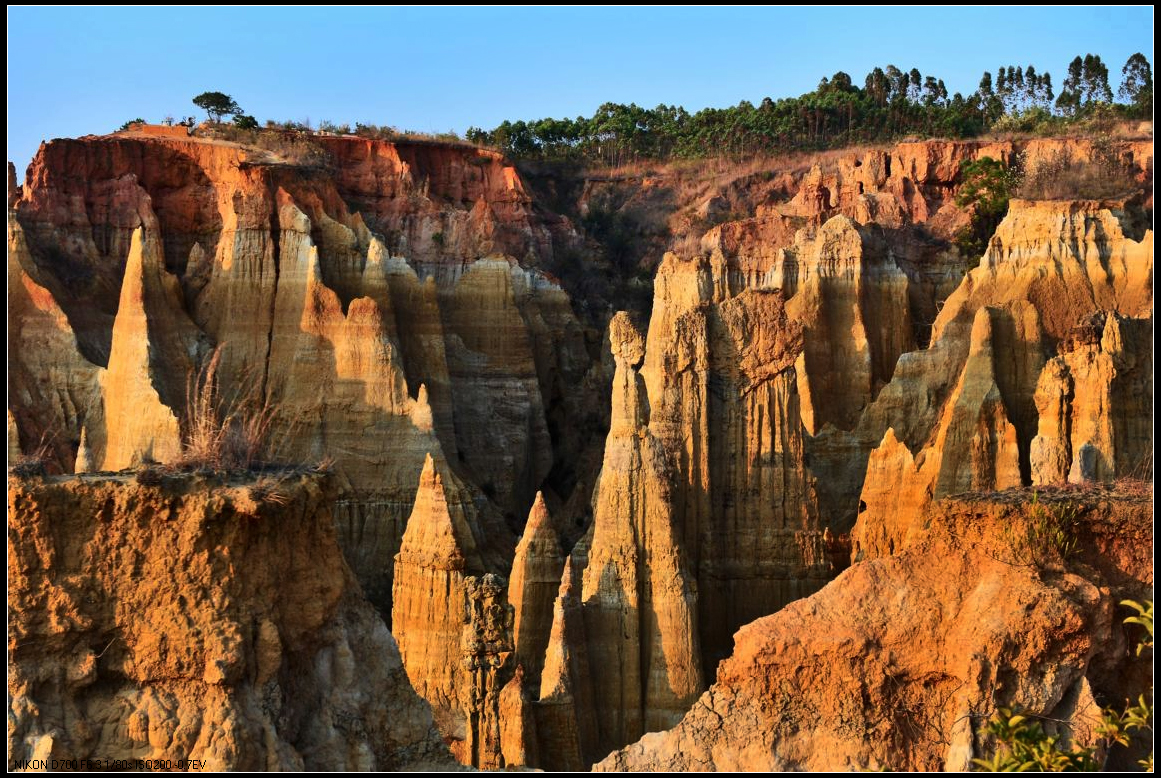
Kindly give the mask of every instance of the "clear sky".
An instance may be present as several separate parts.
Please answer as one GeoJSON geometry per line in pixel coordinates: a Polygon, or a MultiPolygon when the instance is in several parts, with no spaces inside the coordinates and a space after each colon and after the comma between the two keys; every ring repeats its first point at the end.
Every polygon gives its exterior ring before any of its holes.
{"type": "Polygon", "coordinates": [[[504,119],[589,115],[604,101],[679,104],[690,110],[801,94],[814,88],[821,76],[844,70],[860,85],[871,68],[890,64],[943,78],[950,92],[973,92],[983,70],[1028,63],[1051,72],[1058,89],[1070,58],[1088,52],[1102,55],[1115,92],[1126,57],[1140,50],[1153,62],[1153,7],[1005,8],[589,8],[354,8],[296,9],[250,8],[8,8],[8,159],[16,163],[20,177],[42,139],[112,131],[128,118],[201,115],[189,100],[201,91],[226,91],[256,118],[375,123],[429,132],[494,126],[504,119]]]}

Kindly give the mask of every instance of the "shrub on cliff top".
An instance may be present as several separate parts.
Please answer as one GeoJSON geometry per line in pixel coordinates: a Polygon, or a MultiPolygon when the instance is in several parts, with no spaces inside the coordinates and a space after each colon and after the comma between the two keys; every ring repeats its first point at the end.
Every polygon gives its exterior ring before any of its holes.
{"type": "Polygon", "coordinates": [[[245,130],[257,130],[259,125],[256,119],[253,116],[240,114],[233,117],[233,121],[234,125],[239,128],[245,130]]]}
{"type": "Polygon", "coordinates": [[[1128,198],[1141,189],[1141,185],[1134,179],[1128,166],[1121,159],[1111,138],[1106,134],[1095,138],[1089,160],[1079,160],[1067,149],[1060,150],[1033,170],[1028,171],[1019,187],[1018,194],[1021,198],[1038,200],[1109,199],[1128,198]]]}
{"type": "Polygon", "coordinates": [[[1080,517],[1078,506],[1072,502],[1053,504],[1041,502],[1038,493],[1034,493],[1022,521],[1014,523],[1005,529],[1004,540],[1007,547],[1007,556],[1002,561],[1015,566],[1044,570],[1061,569],[1077,552],[1076,528],[1080,517]]]}
{"type": "Polygon", "coordinates": [[[962,208],[970,208],[972,213],[971,224],[957,235],[955,241],[962,255],[974,258],[982,256],[992,235],[1007,213],[1009,202],[1021,180],[1017,165],[1010,166],[990,157],[982,157],[976,160],[965,161],[960,165],[961,187],[955,203],[962,208]]]}
{"type": "Polygon", "coordinates": [[[257,132],[254,145],[276,156],[283,163],[310,168],[324,168],[331,164],[331,157],[325,149],[305,136],[288,135],[277,132],[257,132]]]}

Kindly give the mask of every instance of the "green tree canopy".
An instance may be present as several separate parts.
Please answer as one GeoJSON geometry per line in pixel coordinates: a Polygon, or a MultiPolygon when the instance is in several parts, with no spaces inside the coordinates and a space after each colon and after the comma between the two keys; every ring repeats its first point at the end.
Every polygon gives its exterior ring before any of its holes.
{"type": "Polygon", "coordinates": [[[191,100],[196,106],[206,111],[209,119],[220,123],[222,116],[229,114],[242,114],[242,109],[231,96],[220,92],[213,91],[200,94],[191,100]]]}
{"type": "Polygon", "coordinates": [[[1066,114],[1071,115],[1082,113],[1096,103],[1111,102],[1113,95],[1108,83],[1108,69],[1102,61],[1099,55],[1086,54],[1083,58],[1078,55],[1069,64],[1068,73],[1056,102],[1056,107],[1066,114]]]}
{"type": "Polygon", "coordinates": [[[258,129],[259,124],[255,117],[238,113],[233,118],[233,122],[236,127],[245,130],[251,130],[258,129]]]}
{"type": "Polygon", "coordinates": [[[1010,198],[1014,195],[1020,180],[1018,172],[1004,165],[1001,161],[988,157],[982,157],[973,161],[965,161],[960,165],[961,187],[956,199],[956,205],[972,209],[972,223],[955,237],[957,245],[965,256],[977,257],[983,254],[992,235],[1007,212],[1010,198]]]}
{"type": "Polygon", "coordinates": [[[1135,114],[1141,118],[1151,117],[1153,113],[1153,82],[1150,63],[1142,53],[1134,53],[1127,61],[1122,70],[1122,83],[1118,92],[1118,96],[1130,103],[1135,114]]]}
{"type": "MultiPolygon", "coordinates": [[[[634,104],[604,103],[590,116],[505,121],[490,130],[472,126],[466,137],[472,142],[496,146],[513,157],[596,163],[613,166],[639,160],[717,156],[740,157],[791,150],[811,150],[885,141],[907,136],[959,138],[977,136],[1009,118],[1000,128],[1011,131],[1051,132],[1074,118],[1086,119],[1096,107],[1104,111],[1110,98],[1107,69],[1098,57],[1091,54],[1073,59],[1058,98],[1049,72],[1031,65],[1005,65],[983,74],[975,93],[949,95],[946,84],[934,74],[922,74],[918,68],[875,67],[861,80],[841,71],[821,79],[813,91],[794,97],[741,102],[734,106],[706,108],[692,113],[679,106],[640,107],[634,104]]],[[[1109,115],[1141,115],[1143,105],[1151,105],[1151,74],[1143,57],[1132,61],[1130,90],[1138,101],[1110,109],[1109,115]]]]}

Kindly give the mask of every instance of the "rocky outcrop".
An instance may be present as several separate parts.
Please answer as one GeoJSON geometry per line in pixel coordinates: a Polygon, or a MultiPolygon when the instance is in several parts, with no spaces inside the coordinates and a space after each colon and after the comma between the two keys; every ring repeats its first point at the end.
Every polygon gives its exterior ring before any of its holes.
{"type": "Polygon", "coordinates": [[[181,415],[186,414],[199,351],[200,333],[182,310],[178,280],[164,270],[160,242],[155,230],[139,227],[133,232],[117,313],[114,321],[108,366],[103,378],[105,429],[103,470],[117,470],[147,462],[173,463],[180,458],[182,449],[181,415]]]}
{"type": "Polygon", "coordinates": [[[580,590],[589,666],[602,669],[591,676],[599,747],[607,750],[649,731],[670,725],[702,689],[695,586],[682,553],[673,514],[672,471],[662,443],[647,431],[649,403],[644,380],[638,371],[644,344],[625,316],[617,315],[610,326],[610,338],[617,367],[614,383],[610,431],[594,501],[594,531],[580,590]]]}
{"type": "MultiPolygon", "coordinates": [[[[986,156],[1038,166],[1106,153],[1084,141],[928,142],[821,156],[813,169],[743,172],[673,186],[664,175],[586,183],[594,209],[613,188],[627,207],[663,210],[699,234],[659,262],[647,330],[627,314],[614,315],[600,346],[612,296],[574,301],[541,267],[572,268],[570,290],[615,288],[590,279],[589,248],[565,220],[534,206],[516,169],[490,151],[449,144],[323,136],[286,142],[315,145],[328,164],[298,166],[290,154],[201,138],[118,136],[45,144],[20,188],[10,170],[9,452],[67,473],[180,459],[191,429],[190,379],[212,368],[215,403],[268,427],[265,460],[332,463],[334,533],[366,597],[390,618],[406,672],[460,763],[486,768],[582,769],[647,733],[677,725],[731,652],[739,669],[761,652],[730,639],[739,628],[812,595],[853,559],[879,563],[851,577],[872,598],[908,571],[890,565],[932,541],[931,512],[949,494],[1138,475],[1151,449],[1152,236],[1129,203],[1015,201],[977,268],[948,242],[970,215],[954,203],[962,162],[986,156]]],[[[843,673],[895,679],[869,688],[862,709],[849,688],[829,703],[810,689],[738,714],[754,721],[780,710],[852,765],[882,763],[880,751],[844,752],[825,738],[863,741],[878,712],[930,709],[939,698],[980,705],[982,677],[961,652],[976,594],[936,592],[924,578],[914,596],[939,598],[958,633],[931,639],[944,664],[875,653],[904,639],[884,622],[864,627],[848,643],[871,658],[843,673]],[[829,704],[855,729],[830,731],[829,704]],[[971,677],[969,694],[945,679],[971,677]]],[[[1037,615],[1074,628],[1073,602],[1096,602],[1079,582],[1059,590],[976,564],[950,533],[938,548],[957,556],[954,587],[1022,587],[1044,597],[1037,615]]],[[[822,767],[781,723],[749,744],[785,767],[822,767]]],[[[1020,644],[1016,615],[993,623],[1015,673],[1053,656],[1040,643],[1020,644]]],[[[1120,143],[1121,161],[1144,182],[1152,149],[1120,143]]],[[[886,620],[891,604],[875,601],[863,615],[843,593],[830,610],[886,620]]],[[[721,724],[719,763],[742,738],[732,721],[721,724]]],[[[921,747],[910,766],[962,763],[921,747]]],[[[778,636],[787,661],[819,648],[778,636]]],[[[927,633],[934,623],[919,616],[897,628],[927,633]]],[[[892,747],[910,753],[911,735],[896,733],[892,747]]],[[[718,684],[751,682],[725,668],[718,684]]],[[[668,239],[662,229],[641,239],[655,248],[668,239]]],[[[1094,635],[1091,618],[1069,636],[1094,635]]]]}
{"type": "Polygon", "coordinates": [[[830,219],[813,235],[798,234],[793,250],[779,264],[790,317],[804,325],[804,348],[797,372],[802,418],[811,435],[829,423],[841,429],[852,429],[862,411],[890,379],[899,356],[915,348],[908,299],[909,280],[890,255],[885,241],[871,230],[861,230],[845,216],[830,219]]]}
{"type": "Polygon", "coordinates": [[[410,688],[391,634],[361,592],[339,549],[330,512],[334,484],[317,476],[228,480],[187,476],[161,476],[149,487],[123,475],[9,480],[9,753],[11,759],[195,760],[208,770],[398,769],[441,768],[453,763],[432,723],[428,707],[410,688]]]}
{"type": "Polygon", "coordinates": [[[770,289],[730,293],[726,263],[718,253],[688,262],[669,255],[659,271],[656,297],[642,373],[648,390],[648,430],[658,439],[674,469],[673,520],[681,550],[698,584],[700,638],[705,674],[730,651],[728,636],[739,626],[818,588],[827,578],[813,477],[806,466],[804,430],[795,364],[801,360],[804,334],[800,325],[790,320],[781,293],[770,289]]]}
{"type": "Polygon", "coordinates": [[[543,761],[539,755],[535,709],[533,703],[533,693],[526,681],[526,675],[522,665],[518,665],[512,678],[504,687],[499,700],[498,719],[502,764],[512,767],[539,764],[543,761]]]}
{"type": "Polygon", "coordinates": [[[484,563],[477,547],[478,530],[471,501],[452,477],[445,488],[444,476],[429,455],[419,480],[419,488],[395,564],[392,603],[392,628],[398,636],[400,654],[414,689],[431,705],[440,731],[456,745],[456,757],[470,764],[464,742],[468,740],[468,704],[472,680],[462,662],[461,638],[467,618],[467,579],[485,572],[484,563]]]}
{"type": "Polygon", "coordinates": [[[321,137],[316,139],[332,157],[336,171],[336,188],[341,197],[367,218],[369,227],[390,239],[389,247],[398,254],[412,257],[418,262],[444,264],[453,275],[479,257],[496,252],[522,258],[529,256],[545,258],[551,254],[551,239],[545,227],[533,213],[532,202],[515,168],[497,153],[472,146],[422,141],[395,143],[362,139],[321,137]]]}
{"type": "Polygon", "coordinates": [[[389,601],[391,578],[389,562],[398,550],[406,513],[411,507],[419,469],[428,451],[440,452],[432,412],[421,397],[410,398],[397,346],[389,334],[395,327],[387,296],[355,298],[344,311],[340,298],[322,279],[320,252],[311,237],[311,222],[283,190],[280,194],[279,281],[273,305],[273,322],[265,380],[265,404],[271,417],[274,457],[291,461],[316,461],[331,455],[353,492],[337,512],[341,539],[353,566],[374,601],[384,606],[389,601]]]}
{"type": "Polygon", "coordinates": [[[984,307],[976,312],[967,359],[959,380],[944,405],[943,415],[932,443],[917,460],[889,427],[882,444],[871,453],[860,501],[860,517],[851,536],[855,560],[865,555],[878,556],[893,553],[917,527],[928,501],[963,492],[1004,490],[1022,485],[1016,429],[1009,421],[999,387],[996,382],[992,313],[984,307]]]}
{"type": "MultiPolygon", "coordinates": [[[[1151,316],[1152,232],[1136,241],[1124,233],[1116,210],[1100,203],[1050,203],[1015,201],[980,263],[949,298],[933,328],[932,347],[900,358],[893,380],[865,412],[852,438],[882,442],[869,467],[859,502],[858,526],[854,531],[855,554],[881,554],[898,547],[925,502],[962,491],[1056,482],[1069,475],[1086,445],[1093,463],[1124,461],[1123,476],[1141,461],[1151,437],[1137,422],[1151,392],[1151,344],[1145,317],[1151,316]],[[1091,333],[1080,337],[1090,345],[1075,346],[1074,328],[1096,314],[1113,320],[1108,347],[1126,368],[1120,380],[1114,381],[1111,354],[1095,372],[1079,366],[1098,362],[1100,336],[1091,333]],[[1067,354],[1080,347],[1076,360],[1085,396],[1074,413],[1067,354]],[[1126,412],[1118,412],[1107,399],[1114,382],[1126,412]],[[1111,428],[1121,424],[1121,454],[1111,428]],[[1074,414],[1080,422],[1075,438],[1070,431],[1074,414]],[[1067,352],[1045,361],[1057,349],[1067,352]],[[1140,362],[1144,371],[1127,368],[1140,362]]],[[[1115,466],[1093,464],[1089,477],[1109,480],[1119,474],[1115,466]]]]}
{"type": "MultiPolygon", "coordinates": [[[[674,482],[671,519],[697,589],[701,649],[707,670],[730,649],[723,636],[764,612],[773,612],[825,581],[825,548],[840,549],[858,517],[851,542],[854,560],[898,553],[923,531],[924,511],[933,500],[971,490],[1000,490],[1033,483],[1031,453],[1040,418],[1046,426],[1037,445],[1047,458],[1096,473],[1111,458],[1113,420],[1125,414],[1098,411],[1112,378],[1111,362],[1092,370],[1093,356],[1075,357],[1075,369],[1056,364],[1036,399],[1042,371],[1076,323],[1102,309],[1132,318],[1151,313],[1151,232],[1138,233],[1120,204],[1015,201],[978,268],[965,275],[936,243],[917,241],[911,223],[948,237],[966,221],[953,200],[960,162],[982,156],[1009,159],[1026,148],[974,146],[941,150],[929,144],[839,163],[838,179],[813,170],[789,204],[764,206],[755,217],[711,229],[691,258],[667,257],[658,269],[648,341],[640,373],[646,388],[637,437],[658,441],[674,482]],[[1085,374],[1091,401],[1072,409],[1068,374],[1085,374]],[[1037,403],[1056,407],[1055,418],[1038,415],[1037,403]],[[1076,436],[1068,425],[1093,414],[1076,436]],[[814,535],[826,522],[830,543],[814,535]]],[[[1129,335],[1121,361],[1121,401],[1132,418],[1144,418],[1148,345],[1129,335]]],[[[1145,451],[1150,437],[1136,422],[1119,422],[1127,451],[1145,451]]],[[[1031,164],[1040,164],[1060,149],[1037,149],[1031,164]]],[[[607,496],[603,477],[596,504],[607,496]]],[[[617,400],[606,463],[616,427],[617,400]]]]}
{"type": "Polygon", "coordinates": [[[983,304],[1002,306],[1026,300],[1037,309],[1045,336],[1055,341],[1062,340],[1095,309],[1113,311],[1130,316],[1144,316],[1151,312],[1153,231],[1147,230],[1136,239],[1125,229],[1123,204],[1088,201],[1013,201],[980,263],[947,301],[933,329],[933,341],[955,324],[961,323],[983,304]]]}
{"type": "Polygon", "coordinates": [[[552,626],[546,651],[538,700],[535,707],[538,748],[542,761],[534,764],[547,765],[554,769],[579,771],[599,759],[603,753],[597,750],[597,723],[583,613],[580,598],[580,576],[590,539],[581,540],[566,563],[557,599],[554,601],[552,626]]]}
{"type": "Polygon", "coordinates": [[[1079,505],[1071,493],[1042,498],[1041,510],[1079,510],[1076,541],[1081,556],[1064,558],[1046,550],[1035,565],[1015,561],[1011,530],[1032,522],[1029,493],[1009,493],[1006,498],[971,497],[937,502],[925,511],[923,529],[897,556],[854,565],[820,592],[743,628],[736,636],[734,655],[720,666],[716,682],[673,731],[649,735],[598,764],[596,770],[669,771],[702,770],[967,770],[972,757],[987,753],[985,723],[997,706],[1019,706],[1062,724],[1074,737],[1085,738],[1080,700],[1122,700],[1136,695],[1152,681],[1137,674],[1150,660],[1133,657],[1131,630],[1121,624],[1120,598],[1149,598],[1152,587],[1152,560],[1133,547],[1152,544],[1151,500],[1114,493],[1081,495],[1079,505]]]}
{"type": "Polygon", "coordinates": [[[444,317],[449,371],[454,386],[453,397],[460,449],[487,494],[509,496],[502,499],[505,508],[513,508],[512,497],[527,505],[553,465],[543,400],[538,382],[529,329],[517,305],[512,273],[521,272],[502,257],[487,257],[472,264],[453,287],[444,317]]]}
{"type": "Polygon", "coordinates": [[[35,270],[22,229],[16,219],[8,218],[8,385],[9,395],[8,422],[9,462],[15,462],[24,450],[40,458],[56,472],[72,472],[76,464],[76,451],[86,426],[94,429],[102,440],[104,428],[101,384],[102,370],[83,357],[68,319],[49,289],[37,282],[32,274],[35,270]]]}
{"type": "Polygon", "coordinates": [[[789,321],[780,292],[745,290],[732,295],[725,261],[720,253],[690,261],[667,255],[659,271],[648,339],[642,339],[626,313],[613,317],[609,340],[616,365],[610,430],[594,500],[593,538],[565,571],[568,578],[583,568],[580,596],[562,586],[538,703],[547,720],[538,727],[542,758],[562,757],[557,767],[603,753],[644,732],[668,727],[701,689],[705,675],[729,651],[728,634],[747,621],[775,610],[823,585],[829,572],[811,476],[805,462],[805,438],[794,366],[802,352],[802,327],[789,321]],[[582,720],[581,693],[591,695],[595,723],[582,720]],[[580,662],[601,670],[578,680],[580,662]],[[547,737],[566,744],[554,749],[544,747],[547,737]]]}
{"type": "MultiPolygon", "coordinates": [[[[1089,138],[1054,138],[1000,141],[906,141],[885,149],[873,149],[858,153],[844,153],[813,167],[801,177],[796,194],[783,211],[823,220],[841,212],[864,224],[873,222],[892,229],[908,223],[923,223],[937,235],[950,236],[968,221],[954,201],[961,181],[960,169],[964,163],[988,157],[1010,166],[1018,161],[1026,174],[1033,175],[1047,165],[1059,165],[1063,159],[1073,163],[1088,163],[1109,152],[1089,138]]],[[[1152,144],[1148,141],[1120,141],[1111,149],[1126,172],[1145,182],[1152,160],[1152,144]]]]}
{"type": "Polygon", "coordinates": [[[512,610],[505,598],[506,580],[494,574],[465,578],[467,620],[463,629],[461,666],[467,671],[468,683],[465,710],[468,719],[467,738],[462,752],[457,752],[463,762],[483,769],[500,769],[511,765],[522,765],[525,761],[507,762],[508,758],[527,759],[527,746],[520,748],[520,740],[529,741],[535,737],[535,730],[524,730],[523,723],[533,724],[524,693],[514,675],[512,632],[512,610]],[[513,731],[519,731],[519,735],[513,739],[513,731]],[[508,689],[515,681],[516,689],[508,689]]]}
{"type": "Polygon", "coordinates": [[[1146,422],[1152,412],[1153,378],[1151,319],[1135,319],[1101,313],[1079,326],[1062,346],[1060,354],[1047,362],[1036,386],[1035,400],[1038,417],[1038,435],[1032,440],[1030,452],[1032,481],[1036,484],[1079,483],[1129,477],[1144,478],[1150,475],[1153,446],[1152,426],[1146,422]]]}
{"type": "Polygon", "coordinates": [[[480,547],[484,539],[472,498],[455,476],[428,456],[419,480],[419,488],[400,551],[396,557],[392,606],[392,627],[398,637],[403,664],[416,691],[431,704],[437,725],[460,762],[488,770],[506,767],[502,738],[501,693],[513,674],[512,612],[505,595],[506,581],[490,572],[480,547]]]}

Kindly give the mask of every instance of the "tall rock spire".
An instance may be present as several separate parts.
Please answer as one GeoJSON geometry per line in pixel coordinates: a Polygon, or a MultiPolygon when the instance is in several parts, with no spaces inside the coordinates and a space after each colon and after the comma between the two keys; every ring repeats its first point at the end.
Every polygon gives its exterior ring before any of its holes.
{"type": "Polygon", "coordinates": [[[510,578],[508,598],[514,609],[514,639],[517,661],[523,666],[530,685],[534,688],[538,687],[552,623],[553,603],[556,597],[564,564],[564,555],[553,527],[542,494],[538,492],[517,548],[510,578]]]}

